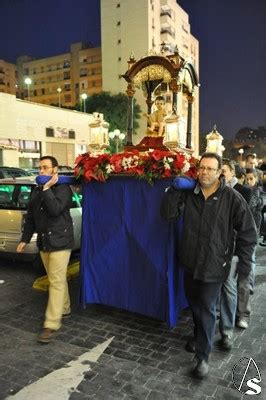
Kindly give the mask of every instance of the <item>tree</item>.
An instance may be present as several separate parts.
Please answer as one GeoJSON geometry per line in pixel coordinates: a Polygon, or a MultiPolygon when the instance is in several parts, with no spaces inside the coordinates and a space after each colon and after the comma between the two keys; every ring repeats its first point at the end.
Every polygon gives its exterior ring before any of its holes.
{"type": "MultiPolygon", "coordinates": [[[[109,129],[111,131],[118,129],[122,132],[127,132],[127,118],[128,98],[125,94],[121,93],[112,96],[109,92],[100,92],[102,93],[92,95],[87,97],[85,105],[87,113],[99,112],[104,114],[104,119],[110,124],[109,129]]],[[[134,99],[134,118],[133,122],[134,126],[134,129],[138,128],[139,126],[138,120],[140,119],[141,110],[139,106],[134,99]]],[[[83,104],[78,104],[75,108],[81,112],[83,108],[83,104]]]]}

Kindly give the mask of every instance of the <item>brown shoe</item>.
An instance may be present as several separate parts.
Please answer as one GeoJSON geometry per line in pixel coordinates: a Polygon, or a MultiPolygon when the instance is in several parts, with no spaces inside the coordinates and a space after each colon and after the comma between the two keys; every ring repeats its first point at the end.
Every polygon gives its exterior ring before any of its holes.
{"type": "Polygon", "coordinates": [[[50,343],[55,337],[57,333],[57,331],[49,328],[44,328],[40,334],[38,335],[37,340],[39,342],[46,343],[50,343]]]}

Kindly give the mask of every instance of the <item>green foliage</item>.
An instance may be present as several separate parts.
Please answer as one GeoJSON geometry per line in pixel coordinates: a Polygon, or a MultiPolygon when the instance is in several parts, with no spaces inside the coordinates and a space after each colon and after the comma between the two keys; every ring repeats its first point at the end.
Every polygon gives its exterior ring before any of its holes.
{"type": "MultiPolygon", "coordinates": [[[[121,93],[112,96],[109,92],[102,92],[98,94],[94,94],[90,96],[86,99],[86,112],[89,113],[98,112],[104,114],[104,119],[110,124],[109,131],[113,131],[114,129],[118,129],[122,132],[127,132],[127,118],[128,98],[125,94],[121,93]]],[[[138,120],[140,119],[141,111],[140,107],[134,99],[134,129],[138,128],[139,126],[138,120]]],[[[83,103],[77,105],[76,109],[82,112],[83,108],[83,103]]]]}

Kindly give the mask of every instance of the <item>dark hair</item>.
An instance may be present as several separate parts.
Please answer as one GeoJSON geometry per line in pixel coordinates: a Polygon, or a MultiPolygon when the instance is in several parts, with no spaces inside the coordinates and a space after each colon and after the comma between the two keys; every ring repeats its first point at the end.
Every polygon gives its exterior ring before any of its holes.
{"type": "Polygon", "coordinates": [[[55,157],[51,156],[42,156],[40,159],[40,161],[46,160],[50,160],[52,165],[52,167],[58,167],[59,164],[58,163],[57,159],[55,157]]]}
{"type": "Polygon", "coordinates": [[[232,160],[228,159],[223,159],[222,161],[223,165],[227,165],[229,167],[230,171],[234,173],[235,175],[235,164],[232,160]]]}
{"type": "Polygon", "coordinates": [[[216,153],[210,152],[207,152],[203,153],[200,159],[200,163],[202,159],[207,158],[213,158],[217,160],[218,164],[218,169],[221,169],[222,167],[222,158],[216,153]]]}
{"type": "Polygon", "coordinates": [[[243,177],[244,175],[245,177],[246,172],[244,168],[243,168],[238,164],[236,164],[235,167],[235,175],[237,179],[239,179],[243,177]]]}
{"type": "Polygon", "coordinates": [[[247,155],[246,153],[245,159],[246,161],[251,158],[252,159],[256,159],[257,158],[256,154],[252,153],[248,153],[247,155]]]}
{"type": "Polygon", "coordinates": [[[256,169],[252,168],[246,168],[246,174],[250,174],[248,173],[254,174],[252,175],[256,178],[258,178],[258,175],[256,169]]]}
{"type": "Polygon", "coordinates": [[[165,103],[165,100],[163,96],[158,96],[155,98],[155,102],[158,101],[164,101],[165,103]]]}

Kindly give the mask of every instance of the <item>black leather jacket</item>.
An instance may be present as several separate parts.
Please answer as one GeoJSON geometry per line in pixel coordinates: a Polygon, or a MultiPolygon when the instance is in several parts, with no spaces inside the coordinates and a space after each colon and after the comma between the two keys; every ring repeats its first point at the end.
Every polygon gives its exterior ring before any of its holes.
{"type": "Polygon", "coordinates": [[[248,275],[251,268],[251,256],[255,246],[257,238],[255,224],[247,203],[240,194],[230,187],[225,186],[224,181],[221,180],[220,187],[206,201],[198,185],[192,190],[186,191],[186,201],[183,218],[184,218],[182,236],[180,243],[179,257],[181,263],[189,273],[193,274],[194,278],[207,282],[222,282],[228,277],[232,257],[235,253],[239,258],[239,268],[242,268],[238,272],[244,275],[248,275]]]}
{"type": "Polygon", "coordinates": [[[41,187],[34,188],[29,202],[28,209],[23,230],[21,241],[28,243],[35,231],[38,235],[37,244],[40,250],[45,251],[54,251],[72,249],[74,245],[73,224],[70,212],[72,191],[69,186],[64,184],[54,186],[50,189],[43,191],[41,187]]]}

